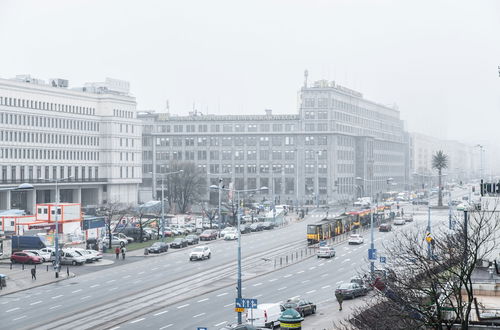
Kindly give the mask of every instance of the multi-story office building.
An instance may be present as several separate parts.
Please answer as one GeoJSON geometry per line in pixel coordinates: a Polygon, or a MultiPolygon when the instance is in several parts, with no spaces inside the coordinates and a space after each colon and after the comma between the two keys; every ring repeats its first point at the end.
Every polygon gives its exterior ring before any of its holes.
{"type": "Polygon", "coordinates": [[[309,87],[306,82],[300,92],[300,102],[298,114],[277,115],[268,110],[262,115],[204,115],[194,112],[187,116],[176,116],[164,113],[149,112],[139,115],[143,122],[143,182],[140,199],[147,200],[160,194],[156,182],[156,174],[169,172],[171,163],[175,161],[194,162],[209,179],[208,184],[217,184],[219,178],[233,183],[235,189],[252,189],[264,186],[269,188],[267,200],[273,195],[277,202],[286,203],[315,204],[350,199],[357,195],[378,195],[392,187],[388,183],[404,187],[408,176],[408,144],[398,110],[364,99],[362,94],[328,81],[320,81],[309,87]]]}
{"type": "Polygon", "coordinates": [[[79,202],[83,205],[98,204],[108,201],[127,203],[137,203],[137,187],[141,181],[141,122],[136,117],[136,105],[135,98],[129,95],[129,83],[123,81],[108,79],[102,83],[87,83],[84,87],[69,89],[67,80],[51,79],[49,83],[26,76],[18,76],[14,79],[0,79],[0,187],[12,187],[24,182],[34,184],[35,190],[26,192],[0,191],[0,209],[18,208],[33,212],[35,203],[55,202],[55,180],[59,180],[60,200],[66,202],[79,202]]]}

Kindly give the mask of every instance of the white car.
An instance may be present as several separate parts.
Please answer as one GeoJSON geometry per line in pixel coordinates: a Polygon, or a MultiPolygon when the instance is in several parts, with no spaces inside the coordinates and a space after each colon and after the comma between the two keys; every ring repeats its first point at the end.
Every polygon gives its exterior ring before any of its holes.
{"type": "Polygon", "coordinates": [[[397,218],[396,220],[395,218],[393,224],[396,225],[404,225],[405,223],[405,219],[403,218],[397,218]]]}
{"type": "Polygon", "coordinates": [[[32,253],[37,256],[42,260],[42,262],[50,261],[50,259],[51,253],[47,251],[37,250],[24,250],[24,252],[28,252],[32,253]]]}
{"type": "Polygon", "coordinates": [[[224,237],[226,233],[232,232],[236,232],[236,228],[234,227],[227,227],[223,229],[220,233],[220,237],[222,238],[224,237]]]}
{"type": "Polygon", "coordinates": [[[190,261],[195,260],[201,260],[210,259],[211,255],[211,252],[208,246],[199,246],[195,248],[190,252],[189,257],[190,261]]]}
{"type": "Polygon", "coordinates": [[[98,251],[92,250],[84,250],[86,253],[92,257],[94,261],[98,261],[102,259],[103,257],[102,253],[98,251]]]}
{"type": "MultiPolygon", "coordinates": [[[[128,244],[128,242],[126,239],[122,239],[115,236],[112,236],[112,246],[118,246],[122,247],[128,244]]],[[[109,237],[105,236],[107,237],[103,237],[103,245],[107,248],[109,248],[109,237]]]]}
{"type": "Polygon", "coordinates": [[[317,257],[320,258],[330,258],[335,257],[336,252],[335,251],[334,247],[330,246],[320,246],[317,252],[317,257]]]}
{"type": "Polygon", "coordinates": [[[230,231],[225,233],[224,238],[224,240],[234,240],[238,239],[238,234],[236,230],[232,231],[230,231]]]}
{"type": "Polygon", "coordinates": [[[363,244],[364,240],[362,236],[358,234],[354,234],[350,235],[348,240],[348,244],[363,244]]]}

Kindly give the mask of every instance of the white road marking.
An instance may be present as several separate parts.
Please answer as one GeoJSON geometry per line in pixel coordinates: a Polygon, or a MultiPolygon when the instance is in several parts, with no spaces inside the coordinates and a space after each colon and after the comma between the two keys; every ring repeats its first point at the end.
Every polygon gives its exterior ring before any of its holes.
{"type": "Polygon", "coordinates": [[[120,328],[120,326],[115,326],[117,327],[114,327],[108,330],[115,330],[120,328]]]}
{"type": "Polygon", "coordinates": [[[228,322],[226,321],[222,321],[224,322],[221,322],[217,324],[214,325],[214,327],[217,327],[222,325],[228,322]]]}
{"type": "Polygon", "coordinates": [[[310,267],[309,270],[313,270],[317,267],[314,266],[312,267],[310,267]]]}
{"type": "Polygon", "coordinates": [[[42,301],[38,301],[36,302],[30,303],[30,305],[36,305],[37,304],[42,303],[42,301]]]}
{"type": "Polygon", "coordinates": [[[219,297],[224,296],[228,294],[227,292],[219,294],[216,296],[219,297]]]}
{"type": "Polygon", "coordinates": [[[144,274],[146,272],[143,271],[141,272],[139,272],[138,275],[144,274]]]}
{"type": "Polygon", "coordinates": [[[117,280],[113,279],[106,282],[107,283],[111,283],[116,281],[117,280]]]}
{"type": "Polygon", "coordinates": [[[205,298],[203,299],[196,301],[199,303],[209,300],[209,298],[205,298]]]}
{"type": "Polygon", "coordinates": [[[293,276],[291,275],[293,274],[288,274],[282,277],[286,278],[293,276]]]}
{"type": "Polygon", "coordinates": [[[305,280],[300,283],[306,283],[310,281],[311,280],[305,280]]]}
{"type": "Polygon", "coordinates": [[[64,295],[59,295],[52,297],[52,299],[56,299],[61,297],[64,295]]]}
{"type": "Polygon", "coordinates": [[[325,289],[331,287],[331,285],[327,285],[320,288],[325,289]]]}
{"type": "Polygon", "coordinates": [[[96,284],[91,286],[89,287],[92,288],[100,286],[100,284],[96,284]]]}
{"type": "Polygon", "coordinates": [[[226,307],[228,307],[234,304],[232,303],[228,304],[223,306],[226,307]]]}
{"type": "Polygon", "coordinates": [[[277,289],[278,291],[286,289],[288,287],[282,287],[277,289]]]}
{"type": "Polygon", "coordinates": [[[162,315],[163,314],[168,312],[168,310],[164,310],[166,311],[159,312],[154,314],[154,316],[162,315]]]}
{"type": "Polygon", "coordinates": [[[84,296],[86,297],[82,297],[81,300],[82,300],[92,297],[90,296],[84,296]]]}
{"type": "Polygon", "coordinates": [[[153,271],[158,269],[158,267],[156,267],[154,268],[150,269],[153,271]]]}
{"type": "Polygon", "coordinates": [[[326,262],[329,263],[330,263],[334,260],[331,259],[326,262]]]}
{"type": "Polygon", "coordinates": [[[340,256],[343,257],[347,254],[343,254],[343,255],[340,256]]]}
{"type": "Polygon", "coordinates": [[[203,313],[198,314],[193,316],[193,318],[197,318],[198,317],[207,314],[203,312],[203,313]]]}
{"type": "Polygon", "coordinates": [[[356,262],[355,262],[351,264],[351,266],[355,266],[356,264],[356,262]]]}
{"type": "Polygon", "coordinates": [[[121,278],[123,278],[124,279],[132,277],[130,276],[132,275],[127,275],[121,278]]]}
{"type": "Polygon", "coordinates": [[[336,282],[336,284],[344,283],[342,282],[344,281],[340,281],[336,282]]]}
{"type": "Polygon", "coordinates": [[[188,306],[191,304],[183,304],[185,305],[178,306],[177,309],[180,309],[188,306]]]}
{"type": "Polygon", "coordinates": [[[135,320],[130,322],[130,324],[133,324],[144,320],[146,318],[139,318],[141,319],[137,319],[135,320]]]}
{"type": "Polygon", "coordinates": [[[79,290],[72,291],[72,293],[76,293],[84,290],[81,289],[77,289],[79,290]]]}
{"type": "Polygon", "coordinates": [[[6,312],[6,313],[10,312],[21,309],[19,307],[15,307],[17,308],[10,309],[4,312],[6,312]]]}
{"type": "Polygon", "coordinates": [[[329,275],[330,274],[326,273],[322,275],[321,276],[321,277],[325,277],[329,275]]]}
{"type": "Polygon", "coordinates": [[[342,267],[338,269],[339,272],[343,270],[345,268],[342,267]]]}
{"type": "Polygon", "coordinates": [[[50,310],[53,309],[63,306],[61,305],[57,305],[49,308],[50,310]]]}
{"type": "Polygon", "coordinates": [[[299,274],[306,272],[303,270],[299,271],[296,273],[299,274]]]}
{"type": "Polygon", "coordinates": [[[24,316],[18,317],[13,319],[13,321],[16,321],[22,319],[26,317],[26,315],[22,315],[24,316]]]}
{"type": "Polygon", "coordinates": [[[142,281],[142,279],[138,279],[140,280],[137,280],[131,283],[136,284],[142,281]]]}
{"type": "Polygon", "coordinates": [[[275,277],[274,279],[270,279],[269,282],[272,282],[277,280],[275,277]]]}
{"type": "Polygon", "coordinates": [[[5,301],[0,304],[4,305],[2,304],[6,304],[10,301],[5,301]]]}
{"type": "Polygon", "coordinates": [[[114,287],[110,289],[107,291],[112,291],[118,289],[118,287],[114,287]]]}
{"type": "Polygon", "coordinates": [[[316,292],[316,290],[310,290],[312,291],[307,291],[306,294],[310,294],[316,292]]]}
{"type": "Polygon", "coordinates": [[[257,298],[262,297],[262,294],[259,294],[255,296],[252,298],[257,298]]]}
{"type": "Polygon", "coordinates": [[[352,259],[346,259],[341,262],[344,263],[349,261],[352,259]]]}
{"type": "Polygon", "coordinates": [[[173,326],[173,324],[169,324],[165,326],[158,329],[160,330],[173,326]]]}
{"type": "Polygon", "coordinates": [[[258,282],[260,283],[257,283],[253,285],[254,287],[262,285],[264,283],[258,282]]]}
{"type": "Polygon", "coordinates": [[[325,263],[322,263],[318,264],[318,267],[325,265],[323,264],[325,263]]]}

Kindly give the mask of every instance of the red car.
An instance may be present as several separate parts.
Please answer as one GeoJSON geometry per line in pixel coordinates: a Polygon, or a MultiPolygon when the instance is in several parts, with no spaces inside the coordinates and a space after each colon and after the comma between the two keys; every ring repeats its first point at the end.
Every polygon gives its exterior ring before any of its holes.
{"type": "Polygon", "coordinates": [[[12,263],[25,263],[29,264],[40,263],[42,262],[41,258],[29,252],[16,252],[11,255],[10,259],[12,263]]]}
{"type": "Polygon", "coordinates": [[[199,237],[199,239],[200,241],[205,240],[213,240],[217,239],[218,234],[216,230],[205,230],[199,237]]]}

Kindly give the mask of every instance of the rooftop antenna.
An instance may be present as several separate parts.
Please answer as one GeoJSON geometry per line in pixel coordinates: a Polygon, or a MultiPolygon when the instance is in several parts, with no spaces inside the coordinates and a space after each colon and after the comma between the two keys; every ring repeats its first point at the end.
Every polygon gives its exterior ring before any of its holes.
{"type": "Polygon", "coordinates": [[[304,88],[307,88],[308,72],[307,68],[304,72],[304,88]]]}
{"type": "Polygon", "coordinates": [[[169,109],[169,101],[167,98],[166,103],[166,111],[168,115],[170,114],[169,109]]]}

